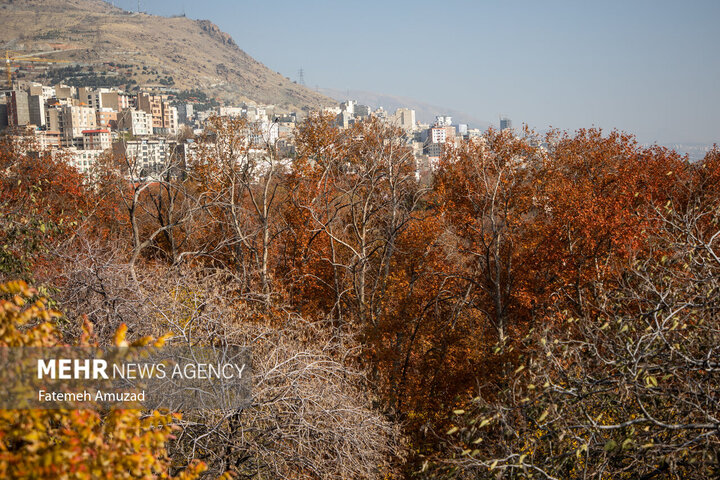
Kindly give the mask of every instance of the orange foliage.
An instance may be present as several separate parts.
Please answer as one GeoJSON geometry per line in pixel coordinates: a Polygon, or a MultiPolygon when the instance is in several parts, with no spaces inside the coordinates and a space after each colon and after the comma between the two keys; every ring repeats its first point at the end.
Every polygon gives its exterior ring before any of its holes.
{"type": "MultiPolygon", "coordinates": [[[[0,478],[32,479],[57,478],[91,479],[141,478],[148,479],[163,478],[194,479],[206,468],[200,463],[195,463],[177,476],[170,476],[171,462],[165,451],[165,444],[172,436],[174,417],[153,412],[148,415],[132,410],[112,410],[106,413],[93,410],[61,410],[30,409],[26,410],[0,410],[0,478]]],[[[60,314],[47,308],[47,300],[37,297],[37,292],[22,282],[12,282],[0,285],[0,348],[34,346],[59,346],[61,340],[49,321],[60,314]]],[[[80,346],[87,346],[91,332],[87,324],[80,346]]],[[[124,342],[124,334],[117,341],[124,342]]]]}

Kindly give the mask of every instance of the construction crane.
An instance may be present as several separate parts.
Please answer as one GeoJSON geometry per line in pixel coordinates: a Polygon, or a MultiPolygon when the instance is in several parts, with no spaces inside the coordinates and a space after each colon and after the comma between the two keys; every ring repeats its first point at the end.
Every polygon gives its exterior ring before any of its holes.
{"type": "Polygon", "coordinates": [[[56,60],[37,57],[34,55],[41,55],[54,52],[56,51],[40,52],[23,55],[16,55],[13,51],[6,50],[5,55],[6,57],[5,62],[8,88],[12,89],[13,86],[12,81],[12,62],[28,62],[51,63],[71,63],[66,60],[56,60]]]}

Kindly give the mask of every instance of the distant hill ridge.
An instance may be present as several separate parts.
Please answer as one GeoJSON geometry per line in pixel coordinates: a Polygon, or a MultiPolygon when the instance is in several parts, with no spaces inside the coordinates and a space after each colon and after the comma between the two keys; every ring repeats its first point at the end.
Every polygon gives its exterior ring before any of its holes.
{"type": "MultiPolygon", "coordinates": [[[[304,110],[315,109],[335,103],[332,99],[293,82],[276,72],[272,71],[240,49],[232,38],[209,20],[194,20],[184,17],[166,17],[128,12],[100,0],[0,0],[0,48],[29,53],[59,50],[44,56],[50,58],[90,64],[96,72],[134,81],[138,85],[160,84],[183,90],[197,88],[214,97],[231,102],[250,101],[274,105],[284,110],[304,110]],[[107,67],[106,62],[111,62],[121,67],[107,67]]],[[[35,79],[39,74],[34,70],[24,70],[24,79],[35,79]]]]}

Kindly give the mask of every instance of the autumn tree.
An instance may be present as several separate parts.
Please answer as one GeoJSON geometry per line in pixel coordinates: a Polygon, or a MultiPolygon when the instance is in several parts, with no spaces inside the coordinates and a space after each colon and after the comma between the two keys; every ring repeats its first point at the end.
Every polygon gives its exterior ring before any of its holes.
{"type": "MultiPolygon", "coordinates": [[[[292,236],[288,237],[285,250],[294,256],[285,263],[298,310],[322,319],[323,314],[341,328],[359,334],[364,346],[364,357],[371,367],[373,381],[381,395],[383,406],[399,418],[412,414],[419,418],[452,395],[459,383],[451,363],[466,356],[472,342],[467,323],[453,315],[454,303],[442,273],[448,273],[443,250],[434,247],[443,231],[437,206],[430,198],[430,190],[417,181],[417,168],[405,133],[374,120],[360,122],[345,131],[334,128],[331,118],[320,116],[304,123],[297,134],[298,154],[292,173],[293,208],[286,212],[292,236]]],[[[467,376],[467,369],[458,373],[467,376]]]]}
{"type": "Polygon", "coordinates": [[[549,163],[543,178],[540,191],[544,214],[543,222],[537,235],[542,237],[540,269],[545,272],[535,283],[545,291],[536,290],[535,296],[544,296],[546,304],[550,293],[580,315],[586,307],[585,300],[593,295],[589,286],[595,281],[624,269],[630,256],[648,246],[648,240],[659,224],[652,213],[657,206],[663,205],[674,195],[680,195],[678,189],[687,179],[686,164],[677,153],[658,147],[641,147],[632,136],[614,131],[605,135],[600,129],[579,130],[575,134],[551,132],[547,138],[549,163]]]}
{"type": "MultiPolygon", "coordinates": [[[[147,414],[134,410],[111,410],[103,413],[98,410],[27,409],[25,410],[0,410],[0,475],[4,478],[30,479],[71,478],[84,479],[107,478],[171,478],[186,479],[197,478],[205,466],[197,462],[187,466],[176,476],[169,474],[173,468],[172,461],[165,451],[165,445],[172,435],[177,418],[153,412],[147,414]]],[[[63,344],[51,321],[61,315],[47,306],[47,300],[37,295],[37,291],[17,281],[0,284],[0,348],[55,347],[63,344]]],[[[78,346],[91,346],[92,332],[90,325],[86,324],[78,346]]],[[[124,331],[120,330],[116,340],[126,345],[124,331]]],[[[145,339],[138,343],[146,344],[150,340],[145,339]]]]}
{"type": "MultiPolygon", "coordinates": [[[[229,281],[225,286],[215,285],[207,289],[187,291],[173,321],[191,338],[217,337],[222,331],[224,342],[252,347],[253,400],[246,408],[195,412],[184,416],[183,432],[172,451],[181,458],[203,460],[213,472],[228,470],[242,477],[299,478],[381,478],[395,472],[404,452],[399,426],[374,409],[366,371],[358,366],[357,357],[362,351],[352,338],[339,339],[331,325],[309,322],[298,316],[277,311],[260,318],[254,314],[252,306],[225,305],[233,295],[221,292],[231,290],[234,286],[229,281]],[[180,320],[188,315],[192,329],[180,320]],[[349,350],[339,350],[340,345],[349,350]]],[[[190,287],[189,278],[179,279],[177,286],[190,287]]],[[[205,279],[201,282],[207,286],[215,283],[215,279],[205,279]]]]}
{"type": "Polygon", "coordinates": [[[76,257],[75,271],[67,276],[74,293],[63,297],[63,305],[77,311],[88,311],[89,320],[113,324],[124,318],[135,337],[156,332],[172,333],[166,345],[202,345],[248,347],[252,350],[252,399],[248,406],[235,408],[195,410],[184,413],[175,441],[169,443],[168,450],[175,462],[184,465],[196,460],[204,461],[211,475],[229,471],[244,477],[296,478],[302,476],[321,478],[379,478],[396,470],[396,463],[404,454],[399,426],[374,410],[367,372],[358,361],[362,350],[352,335],[335,331],[331,325],[308,321],[284,306],[270,306],[259,311],[255,303],[246,297],[234,274],[223,269],[212,271],[183,266],[138,269],[138,284],[128,281],[127,273],[108,259],[102,263],[89,263],[90,253],[76,257]]]}
{"type": "Polygon", "coordinates": [[[592,302],[594,314],[581,317],[557,311],[560,328],[542,328],[525,339],[535,351],[515,373],[511,386],[495,402],[482,394],[471,403],[471,410],[456,412],[458,427],[449,433],[458,439],[458,458],[448,461],[459,478],[495,477],[495,473],[512,478],[709,478],[717,475],[718,421],[718,326],[717,282],[720,266],[717,241],[719,225],[716,207],[693,202],[683,207],[666,206],[658,210],[655,219],[663,225],[657,234],[649,236],[650,250],[632,258],[615,283],[595,284],[598,294],[592,302]]]}
{"type": "Polygon", "coordinates": [[[180,261],[186,252],[184,246],[190,234],[189,225],[193,224],[193,228],[200,228],[200,213],[205,208],[201,196],[195,191],[186,171],[186,162],[184,154],[177,150],[177,145],[172,145],[165,154],[164,161],[154,165],[141,165],[139,156],[120,152],[114,155],[106,157],[96,165],[91,174],[93,186],[99,194],[113,199],[122,211],[122,218],[130,233],[123,238],[129,238],[130,250],[129,262],[131,276],[136,277],[135,266],[143,255],[164,257],[172,264],[180,261]],[[152,254],[147,252],[152,249],[152,254]]]}
{"type": "Polygon", "coordinates": [[[259,295],[260,300],[267,301],[272,291],[270,254],[273,241],[278,233],[277,221],[280,217],[278,209],[282,204],[284,192],[281,186],[281,178],[287,167],[278,155],[275,141],[271,139],[270,132],[239,117],[210,117],[204,136],[199,139],[199,145],[193,163],[193,170],[202,190],[207,197],[206,203],[214,214],[214,232],[218,241],[212,248],[225,258],[226,265],[235,271],[245,286],[248,294],[259,295]]]}
{"type": "Polygon", "coordinates": [[[717,475],[717,375],[715,369],[718,328],[715,295],[718,264],[717,250],[718,224],[716,186],[710,179],[718,172],[713,152],[699,165],[688,164],[673,152],[658,148],[639,148],[629,137],[581,131],[574,138],[566,137],[550,151],[554,162],[545,177],[556,180],[543,189],[550,208],[540,227],[564,230],[551,255],[543,255],[555,266],[552,301],[543,324],[538,324],[516,341],[520,354],[504,388],[493,392],[478,388],[473,399],[453,412],[455,426],[446,431],[450,450],[437,471],[425,464],[425,473],[456,478],[708,478],[717,475]],[[559,190],[569,178],[578,191],[559,190]]]}
{"type": "Polygon", "coordinates": [[[491,131],[479,140],[464,143],[457,149],[450,148],[441,164],[437,182],[437,189],[448,226],[447,234],[448,248],[457,252],[454,259],[459,268],[458,275],[462,284],[459,292],[481,319],[491,325],[500,344],[505,342],[511,330],[516,328],[518,322],[527,320],[528,302],[522,297],[528,271],[534,268],[526,256],[536,248],[536,241],[529,233],[541,207],[533,189],[538,175],[545,166],[546,159],[543,152],[528,138],[517,138],[508,131],[501,132],[491,131]]]}
{"type": "Polygon", "coordinates": [[[21,137],[2,137],[0,141],[0,274],[7,279],[21,276],[26,279],[33,278],[36,271],[45,267],[52,261],[51,248],[70,237],[87,216],[92,204],[82,177],[62,156],[44,152],[32,142],[21,137]]]}
{"type": "Polygon", "coordinates": [[[305,124],[298,135],[298,158],[294,165],[296,177],[294,204],[302,223],[297,227],[308,229],[309,243],[301,251],[320,267],[313,277],[328,288],[333,298],[331,309],[335,318],[342,322],[349,320],[356,322],[362,327],[379,328],[382,303],[386,297],[391,266],[399,237],[416,217],[425,191],[415,182],[415,162],[402,132],[373,119],[357,123],[349,129],[341,133],[332,128],[326,119],[320,117],[305,124]]]}

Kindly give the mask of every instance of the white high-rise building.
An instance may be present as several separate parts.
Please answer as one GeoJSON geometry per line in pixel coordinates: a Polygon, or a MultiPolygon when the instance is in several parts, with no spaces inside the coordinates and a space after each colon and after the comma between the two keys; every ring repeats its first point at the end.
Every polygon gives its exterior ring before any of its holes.
{"type": "Polygon", "coordinates": [[[130,132],[132,136],[145,136],[153,134],[152,119],[152,115],[142,110],[128,109],[124,109],[118,117],[117,126],[118,124],[118,130],[130,132]]]}
{"type": "Polygon", "coordinates": [[[502,131],[508,129],[512,129],[512,120],[506,117],[502,117],[500,120],[500,130],[502,131]]]}
{"type": "Polygon", "coordinates": [[[355,111],[355,106],[357,105],[357,101],[353,100],[348,100],[340,104],[341,111],[345,111],[352,115],[354,115],[355,111]]]}
{"type": "Polygon", "coordinates": [[[441,127],[447,127],[452,125],[452,117],[450,116],[436,116],[435,119],[436,117],[435,125],[441,127]]]}
{"type": "Polygon", "coordinates": [[[176,146],[175,142],[169,142],[163,138],[152,139],[145,138],[136,140],[122,141],[113,144],[113,150],[115,157],[124,158],[133,169],[133,175],[144,176],[148,176],[168,168],[170,159],[172,154],[171,150],[176,146]]]}
{"type": "Polygon", "coordinates": [[[400,127],[409,132],[414,131],[416,127],[415,110],[406,108],[400,108],[395,111],[394,117],[394,122],[400,127]]]}

